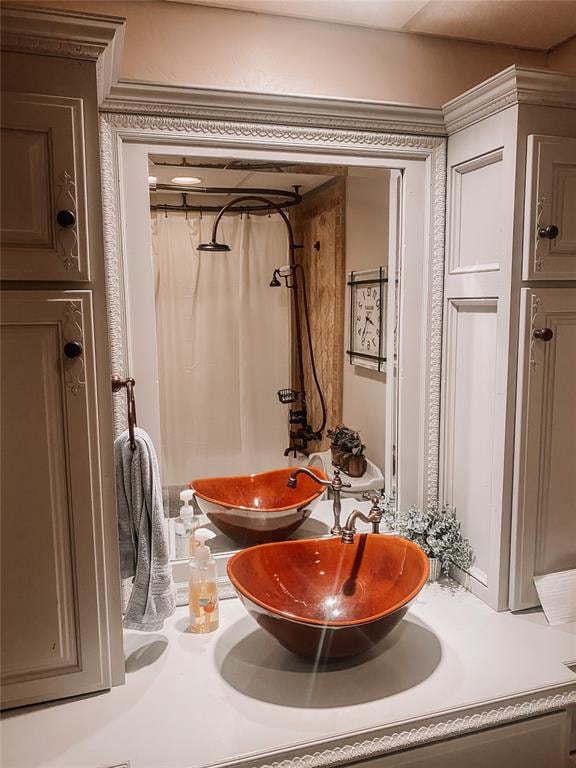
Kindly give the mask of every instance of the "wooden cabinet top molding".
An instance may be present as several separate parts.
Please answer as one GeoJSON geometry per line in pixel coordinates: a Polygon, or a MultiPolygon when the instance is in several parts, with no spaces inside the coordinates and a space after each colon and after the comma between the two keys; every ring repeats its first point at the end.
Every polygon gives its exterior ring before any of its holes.
{"type": "Polygon", "coordinates": [[[125,19],[121,17],[97,14],[62,11],[38,8],[3,5],[1,16],[2,25],[1,44],[2,51],[12,51],[93,61],[97,63],[98,98],[101,102],[109,92],[113,84],[117,81],[124,40],[125,19]]]}
{"type": "Polygon", "coordinates": [[[442,109],[448,136],[515,104],[527,104],[557,107],[576,108],[576,75],[522,67],[513,65],[445,104],[442,109]]]}

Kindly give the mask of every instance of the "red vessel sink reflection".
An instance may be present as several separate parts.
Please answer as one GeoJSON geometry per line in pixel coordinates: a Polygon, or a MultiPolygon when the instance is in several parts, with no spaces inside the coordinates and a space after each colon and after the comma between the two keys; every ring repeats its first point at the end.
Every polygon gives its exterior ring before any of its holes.
{"type": "Polygon", "coordinates": [[[228,575],[245,607],[262,628],[270,633],[285,647],[298,655],[324,659],[343,658],[363,653],[382,640],[400,621],[406,612],[409,604],[425,584],[428,576],[428,558],[419,546],[401,537],[377,534],[355,534],[353,544],[345,544],[337,537],[272,543],[243,550],[231,557],[227,564],[228,575]]]}
{"type": "MultiPolygon", "coordinates": [[[[242,545],[252,545],[283,540],[297,529],[310,514],[325,489],[304,475],[299,476],[297,487],[293,489],[288,488],[287,481],[294,467],[280,469],[252,475],[195,479],[189,485],[196,493],[196,499],[201,509],[220,531],[242,545]]],[[[321,479],[326,480],[325,473],[314,467],[311,471],[321,479]]]]}

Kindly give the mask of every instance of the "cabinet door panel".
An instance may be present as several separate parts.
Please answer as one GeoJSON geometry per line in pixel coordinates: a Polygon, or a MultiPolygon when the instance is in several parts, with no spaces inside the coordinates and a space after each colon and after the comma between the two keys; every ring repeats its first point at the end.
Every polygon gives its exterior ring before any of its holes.
{"type": "Polygon", "coordinates": [[[511,609],[522,609],[539,603],[533,580],[535,575],[576,568],[576,409],[575,404],[576,382],[576,289],[561,288],[523,289],[522,297],[517,414],[511,581],[511,609]],[[554,335],[548,342],[534,338],[534,331],[549,328],[554,335]]]}
{"type": "Polygon", "coordinates": [[[528,140],[526,207],[524,239],[524,279],[562,279],[571,280],[576,279],[576,139],[532,135],[528,140]],[[557,235],[551,239],[538,233],[550,226],[557,227],[557,235]]]}
{"type": "Polygon", "coordinates": [[[5,93],[2,97],[1,176],[1,213],[2,279],[33,280],[88,280],[87,240],[84,171],[84,148],[82,99],[31,94],[5,93]],[[74,223],[70,226],[61,226],[56,218],[59,211],[68,211],[74,216],[74,223]]]}
{"type": "Polygon", "coordinates": [[[367,768],[488,768],[565,768],[568,757],[568,719],[566,711],[562,711],[454,738],[438,743],[410,749],[405,752],[371,760],[355,765],[367,768]]]}
{"type": "Polygon", "coordinates": [[[95,395],[91,306],[91,292],[4,292],[2,304],[1,348],[2,360],[2,512],[1,516],[2,594],[1,638],[2,642],[2,698],[4,707],[63,697],[109,687],[110,677],[105,607],[98,550],[100,503],[97,449],[92,421],[95,395]],[[67,342],[76,342],[82,345],[82,355],[69,359],[62,350],[67,342]]]}

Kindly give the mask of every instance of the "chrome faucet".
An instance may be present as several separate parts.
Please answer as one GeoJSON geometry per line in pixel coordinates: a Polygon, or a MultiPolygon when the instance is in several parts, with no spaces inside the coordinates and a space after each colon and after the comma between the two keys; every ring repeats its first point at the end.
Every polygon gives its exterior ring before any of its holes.
{"type": "Polygon", "coordinates": [[[358,518],[367,523],[372,523],[373,533],[379,533],[379,528],[383,512],[379,505],[379,497],[375,495],[371,497],[372,507],[367,515],[359,510],[353,510],[347,520],[344,528],[341,532],[342,543],[352,544],[354,539],[355,529],[355,523],[358,518]]]}
{"type": "Polygon", "coordinates": [[[351,487],[350,483],[342,482],[339,469],[334,469],[334,477],[332,481],[328,480],[323,480],[310,470],[304,467],[300,467],[293,471],[290,476],[287,483],[288,487],[293,489],[297,487],[297,476],[300,474],[305,474],[321,486],[331,489],[333,496],[333,506],[334,524],[329,533],[335,535],[340,535],[343,531],[340,521],[341,509],[341,489],[351,487]]]}

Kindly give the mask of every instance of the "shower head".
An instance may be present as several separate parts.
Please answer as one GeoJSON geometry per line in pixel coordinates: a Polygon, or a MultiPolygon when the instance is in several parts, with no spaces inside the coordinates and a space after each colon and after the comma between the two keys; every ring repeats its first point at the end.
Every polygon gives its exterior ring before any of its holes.
{"type": "Polygon", "coordinates": [[[281,285],[280,281],[278,279],[278,271],[274,269],[273,277],[269,284],[270,287],[280,287],[281,285]]]}
{"type": "Polygon", "coordinates": [[[198,245],[197,251],[202,252],[230,252],[230,247],[223,243],[219,243],[213,240],[209,243],[203,243],[198,245]]]}

